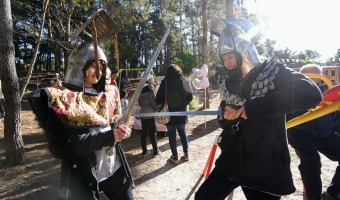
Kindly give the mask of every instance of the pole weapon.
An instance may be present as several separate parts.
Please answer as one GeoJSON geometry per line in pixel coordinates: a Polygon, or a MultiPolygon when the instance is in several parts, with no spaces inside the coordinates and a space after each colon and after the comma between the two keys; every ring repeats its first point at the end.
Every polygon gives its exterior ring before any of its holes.
{"type": "Polygon", "coordinates": [[[135,114],[132,116],[139,117],[148,117],[165,116],[189,116],[206,115],[216,115],[216,117],[219,113],[219,110],[214,110],[212,111],[187,111],[169,112],[164,112],[146,113],[141,113],[135,114]]]}
{"type": "Polygon", "coordinates": [[[131,98],[130,99],[129,104],[119,121],[120,124],[127,124],[131,115],[132,115],[132,110],[140,95],[148,76],[149,75],[152,68],[155,63],[158,56],[169,34],[170,30],[169,28],[164,35],[155,52],[149,64],[139,82],[137,87],[134,92],[131,98]]]}

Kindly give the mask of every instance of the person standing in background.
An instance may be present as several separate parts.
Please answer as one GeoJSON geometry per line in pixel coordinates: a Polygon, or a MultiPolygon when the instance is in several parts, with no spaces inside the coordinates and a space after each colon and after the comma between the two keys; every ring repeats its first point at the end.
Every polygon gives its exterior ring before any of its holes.
{"type": "Polygon", "coordinates": [[[120,99],[122,110],[122,112],[126,112],[125,111],[128,106],[129,102],[128,96],[129,96],[127,91],[125,90],[121,90],[120,93],[120,98],[122,99],[120,99]]]}
{"type": "MultiPolygon", "coordinates": [[[[157,139],[156,130],[155,119],[154,115],[149,117],[140,117],[141,119],[142,129],[141,138],[142,156],[146,156],[150,153],[147,149],[146,138],[148,134],[153,148],[153,155],[156,156],[160,154],[161,152],[158,147],[157,144],[157,139]]],[[[138,103],[141,107],[140,113],[153,113],[157,111],[156,96],[155,98],[154,87],[154,78],[150,73],[147,78],[147,80],[144,87],[138,100],[138,103]]],[[[143,72],[141,76],[143,76],[144,72],[143,72]]]]}
{"type": "MultiPolygon", "coordinates": [[[[320,198],[324,200],[335,200],[340,199],[340,169],[339,165],[340,159],[340,127],[335,126],[337,121],[339,124],[339,112],[335,112],[304,123],[294,127],[287,129],[289,143],[295,150],[300,159],[300,163],[298,167],[299,168],[302,180],[306,193],[307,200],[319,200],[320,198]],[[324,193],[322,193],[321,168],[322,167],[319,152],[321,153],[331,160],[338,162],[338,165],[330,185],[328,187],[324,193]]],[[[304,74],[315,74],[322,75],[322,69],[319,65],[313,64],[306,64],[299,71],[304,74]]],[[[322,92],[328,90],[327,85],[323,83],[320,79],[312,79],[319,87],[322,92]]],[[[302,111],[293,113],[287,115],[287,121],[303,114],[308,111],[302,111]]]]}
{"type": "MultiPolygon", "coordinates": [[[[187,111],[187,107],[189,103],[193,100],[193,95],[188,80],[183,76],[181,68],[175,64],[171,64],[167,69],[166,75],[161,82],[159,89],[157,93],[156,98],[157,105],[164,105],[165,101],[168,104],[169,112],[187,111]]],[[[170,116],[170,121],[166,125],[168,132],[169,142],[172,154],[169,159],[173,163],[179,163],[177,148],[176,135],[177,130],[181,141],[184,155],[181,158],[186,161],[190,160],[189,159],[188,140],[185,128],[185,124],[189,121],[187,116],[170,116]]]]}
{"type": "Polygon", "coordinates": [[[116,81],[115,78],[115,74],[113,73],[112,72],[110,76],[111,80],[110,85],[113,85],[118,86],[116,81]]]}
{"type": "Polygon", "coordinates": [[[110,75],[111,77],[111,71],[109,67],[107,67],[106,70],[105,84],[107,85],[111,85],[111,80],[110,75]]]}

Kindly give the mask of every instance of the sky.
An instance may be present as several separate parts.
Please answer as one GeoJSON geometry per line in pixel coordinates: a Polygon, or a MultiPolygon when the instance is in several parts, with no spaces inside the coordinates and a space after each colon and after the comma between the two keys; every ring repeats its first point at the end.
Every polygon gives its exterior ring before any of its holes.
{"type": "Polygon", "coordinates": [[[325,60],[335,55],[340,47],[340,0],[257,0],[246,0],[244,5],[248,11],[257,14],[258,17],[265,16],[268,21],[268,25],[262,27],[263,33],[265,37],[276,41],[280,49],[288,48],[298,52],[306,50],[314,50],[322,55],[321,60],[325,60]]]}

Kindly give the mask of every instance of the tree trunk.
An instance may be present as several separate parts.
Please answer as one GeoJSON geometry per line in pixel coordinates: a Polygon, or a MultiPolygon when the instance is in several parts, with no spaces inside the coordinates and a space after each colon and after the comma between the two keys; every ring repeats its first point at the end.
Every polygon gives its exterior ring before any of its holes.
{"type": "MultiPolygon", "coordinates": [[[[64,41],[69,42],[70,42],[69,37],[70,37],[71,27],[71,19],[75,6],[74,1],[70,1],[70,3],[68,11],[66,14],[66,29],[64,41]]],[[[70,52],[67,48],[63,48],[64,52],[64,72],[66,73],[68,66],[68,64],[70,52]]]]}
{"type": "Polygon", "coordinates": [[[234,0],[226,0],[226,18],[231,18],[235,17],[233,15],[234,9],[233,11],[233,6],[234,0]]]}
{"type": "Polygon", "coordinates": [[[0,2],[0,13],[2,13],[0,20],[0,78],[2,82],[2,90],[4,95],[5,103],[4,137],[5,147],[5,154],[6,164],[10,166],[15,165],[22,164],[25,160],[25,156],[24,145],[21,134],[21,110],[20,97],[19,84],[15,64],[15,54],[13,42],[13,24],[12,17],[10,0],[4,0],[0,2]]]}
{"type": "MultiPolygon", "coordinates": [[[[208,65],[208,59],[207,42],[207,30],[208,32],[207,23],[207,0],[202,0],[202,13],[203,29],[202,46],[202,62],[203,66],[204,64],[208,65]]],[[[209,92],[208,94],[209,87],[205,89],[204,90],[204,108],[210,108],[209,97],[209,92]]]]}
{"type": "Polygon", "coordinates": [[[61,47],[56,43],[55,42],[55,47],[54,51],[55,55],[55,71],[59,73],[61,72],[62,60],[61,51],[61,47]]]}

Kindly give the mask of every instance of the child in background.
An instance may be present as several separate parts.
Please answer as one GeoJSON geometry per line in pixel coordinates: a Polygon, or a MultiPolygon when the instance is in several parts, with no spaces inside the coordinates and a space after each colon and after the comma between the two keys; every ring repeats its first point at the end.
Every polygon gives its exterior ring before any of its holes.
{"type": "Polygon", "coordinates": [[[121,102],[122,112],[126,112],[125,111],[128,106],[129,102],[128,98],[128,94],[127,91],[123,90],[120,92],[121,101],[120,99],[121,102]]]}
{"type": "Polygon", "coordinates": [[[110,85],[113,85],[118,86],[116,81],[115,78],[115,74],[113,73],[111,73],[110,78],[111,80],[110,85]]]}
{"type": "MultiPolygon", "coordinates": [[[[150,153],[147,149],[147,143],[146,139],[147,135],[149,135],[153,150],[153,155],[155,156],[160,155],[161,151],[159,149],[157,145],[157,139],[156,132],[155,117],[151,116],[152,117],[141,117],[142,130],[141,137],[142,156],[145,157],[150,153]]],[[[140,113],[144,113],[156,112],[157,108],[156,97],[154,91],[154,79],[153,77],[150,73],[147,78],[147,80],[138,99],[138,103],[141,107],[140,113]]],[[[141,76],[143,77],[144,71],[141,76]]]]}
{"type": "Polygon", "coordinates": [[[107,85],[111,85],[111,71],[109,67],[107,67],[106,70],[105,84],[107,85]]]}

